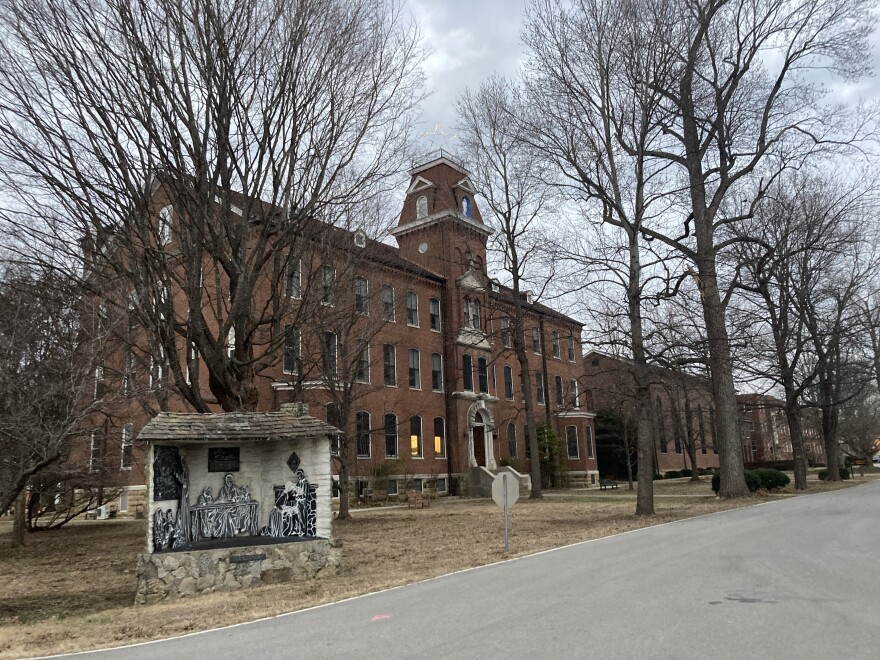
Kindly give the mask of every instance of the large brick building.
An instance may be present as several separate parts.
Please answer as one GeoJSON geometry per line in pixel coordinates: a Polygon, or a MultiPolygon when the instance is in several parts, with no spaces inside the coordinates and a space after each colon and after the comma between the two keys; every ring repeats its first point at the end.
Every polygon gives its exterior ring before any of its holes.
{"type": "MultiPolygon", "coordinates": [[[[413,168],[397,226],[392,232],[398,248],[367,238],[362,232],[326,228],[303,240],[301,249],[285,270],[282,282],[265,282],[261,296],[288,296],[295,306],[307,290],[318,289],[321,305],[285,325],[274,357],[255,376],[259,410],[273,410],[288,402],[307,402],[311,414],[347,431],[350,475],[362,487],[387,484],[390,495],[406,485],[419,489],[428,479],[439,493],[465,493],[468,484],[504,465],[527,466],[526,433],[518,364],[511,347],[513,293],[487,274],[486,242],[492,232],[483,221],[466,169],[445,155],[413,168]],[[342,411],[336,386],[348,379],[344,407],[342,411]]],[[[177,364],[167,364],[169,351],[147,351],[148,333],[130,327],[129,342],[107,347],[103,363],[96,367],[96,394],[107,397],[106,414],[95,418],[90,434],[90,461],[127,490],[124,499],[143,488],[143,452],[133,439],[156,410],[182,411],[191,409],[169,384],[169,374],[183,374],[189,383],[191,370],[205,369],[200,357],[179,346],[177,364]]],[[[586,397],[580,323],[543,305],[524,299],[526,336],[539,424],[548,421],[562,441],[569,474],[581,483],[597,476],[591,412],[586,397]]],[[[155,205],[156,218],[169,224],[167,249],[173,250],[178,211],[159,189],[155,205]]],[[[173,306],[186,304],[182,295],[173,289],[163,294],[173,306]]],[[[213,280],[206,272],[202,286],[210,287],[213,280]]]]}

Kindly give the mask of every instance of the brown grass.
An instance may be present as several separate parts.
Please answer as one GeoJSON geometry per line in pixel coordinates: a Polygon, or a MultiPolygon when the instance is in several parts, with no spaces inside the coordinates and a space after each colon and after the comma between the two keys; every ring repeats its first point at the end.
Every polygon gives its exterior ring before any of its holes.
{"type": "MultiPolygon", "coordinates": [[[[143,521],[77,521],[58,531],[30,535],[26,549],[9,548],[10,522],[0,520],[0,656],[22,656],[98,648],[148,640],[250,620],[342,599],[503,559],[501,511],[490,501],[443,499],[428,509],[385,508],[355,512],[353,520],[335,523],[334,534],[343,544],[343,565],[340,573],[303,584],[272,585],[243,591],[218,593],[198,597],[198,615],[193,610],[190,598],[149,606],[134,606],[135,556],[142,548],[145,530],[143,521]]],[[[542,501],[519,501],[511,511],[510,556],[518,556],[661,523],[752,504],[759,500],[722,501],[712,497],[707,478],[695,484],[685,479],[656,483],[655,517],[637,518],[633,515],[635,494],[623,488],[619,491],[574,491],[551,493],[542,501]]],[[[811,493],[841,487],[811,481],[811,493]]]]}

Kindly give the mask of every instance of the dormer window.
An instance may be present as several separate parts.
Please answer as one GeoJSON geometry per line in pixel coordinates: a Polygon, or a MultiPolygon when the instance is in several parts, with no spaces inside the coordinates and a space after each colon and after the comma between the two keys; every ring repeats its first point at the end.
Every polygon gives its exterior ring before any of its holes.
{"type": "Polygon", "coordinates": [[[467,217],[471,217],[472,212],[471,209],[471,201],[469,197],[465,196],[462,200],[462,210],[463,214],[467,217]]]}
{"type": "Polygon", "coordinates": [[[428,201],[426,196],[420,196],[416,201],[416,219],[421,219],[427,217],[428,213],[428,201]]]}
{"type": "Polygon", "coordinates": [[[366,236],[365,232],[361,230],[357,230],[354,234],[354,243],[356,247],[363,248],[366,246],[366,236]]]}

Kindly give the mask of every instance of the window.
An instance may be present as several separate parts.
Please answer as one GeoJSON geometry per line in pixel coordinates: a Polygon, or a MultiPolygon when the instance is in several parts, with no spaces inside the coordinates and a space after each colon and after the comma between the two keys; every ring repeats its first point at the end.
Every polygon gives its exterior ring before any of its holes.
{"type": "Polygon", "coordinates": [[[656,403],[656,409],[658,433],[660,440],[660,449],[661,453],[667,453],[668,449],[666,436],[662,402],[658,396],[656,403]]]}
{"type": "Polygon", "coordinates": [[[437,478],[436,483],[436,489],[438,493],[445,493],[447,490],[447,481],[445,477],[440,477],[442,478],[437,478]]]}
{"type": "Polygon", "coordinates": [[[575,339],[570,335],[567,339],[567,351],[568,357],[567,355],[569,361],[574,362],[575,360],[575,339]]]}
{"type": "Polygon", "coordinates": [[[514,423],[510,422],[507,426],[507,431],[508,451],[510,457],[516,457],[518,450],[517,446],[516,427],[514,423]]]}
{"type": "Polygon", "coordinates": [[[592,432],[592,427],[588,426],[586,428],[586,438],[587,454],[589,458],[593,458],[594,454],[592,432]]]}
{"type": "Polygon", "coordinates": [[[500,322],[501,333],[501,337],[502,343],[505,348],[510,348],[511,344],[510,325],[510,319],[506,318],[502,318],[500,322]]]}
{"type": "Polygon", "coordinates": [[[335,301],[335,269],[329,265],[322,265],[321,270],[322,300],[322,304],[327,305],[333,305],[335,301]]]}
{"type": "Polygon", "coordinates": [[[285,267],[285,282],[284,286],[285,296],[297,299],[301,298],[301,260],[298,258],[290,258],[285,267]]]}
{"type": "Polygon", "coordinates": [[[541,336],[539,328],[534,328],[532,334],[532,342],[533,352],[536,354],[540,354],[542,349],[541,342],[541,336]]]}
{"type": "Polygon", "coordinates": [[[576,409],[579,408],[579,385],[577,379],[572,379],[570,382],[570,396],[572,408],[576,409]]]}
{"type": "Polygon", "coordinates": [[[398,485],[398,480],[394,479],[388,479],[388,487],[387,494],[391,496],[395,496],[399,494],[398,485]]]}
{"type": "Polygon", "coordinates": [[[473,378],[472,357],[468,354],[463,354],[463,389],[466,391],[473,391],[473,378]]]}
{"type": "Polygon", "coordinates": [[[707,454],[707,444],[705,432],[705,428],[702,409],[701,405],[698,405],[697,413],[698,417],[698,430],[700,441],[700,449],[702,454],[707,454]]]}
{"type": "Polygon", "coordinates": [[[382,290],[383,320],[393,322],[395,318],[394,291],[392,287],[388,285],[383,285],[382,290]]]}
{"type": "Polygon", "coordinates": [[[411,429],[410,441],[411,445],[411,457],[423,457],[422,436],[422,418],[419,416],[412,416],[410,421],[411,429]]]}
{"type": "Polygon", "coordinates": [[[560,339],[560,335],[557,331],[553,331],[551,336],[552,338],[552,357],[558,359],[561,357],[560,339]]]}
{"type": "Polygon", "coordinates": [[[681,454],[682,452],[682,446],[681,437],[677,434],[676,433],[674,439],[674,443],[675,453],[681,454]]]}
{"type": "Polygon", "coordinates": [[[441,320],[440,301],[435,298],[431,298],[429,302],[429,307],[430,329],[437,332],[441,331],[441,320]]]}
{"type": "Polygon", "coordinates": [[[419,326],[418,311],[418,297],[416,293],[412,291],[408,291],[406,297],[406,306],[407,324],[410,326],[417,327],[419,326]]]}
{"type": "Polygon", "coordinates": [[[366,383],[370,383],[370,366],[369,345],[366,339],[360,337],[357,341],[358,349],[358,354],[355,377],[356,382],[366,383]]]}
{"type": "Polygon", "coordinates": [[[418,219],[425,218],[428,214],[428,202],[426,196],[419,196],[416,201],[416,218],[418,219]]]}
{"type": "Polygon", "coordinates": [[[90,445],[89,472],[95,472],[101,469],[102,465],[104,441],[104,431],[101,429],[96,429],[91,432],[90,445]]]}
{"type": "Polygon", "coordinates": [[[159,244],[162,246],[168,245],[172,239],[173,206],[169,205],[161,209],[159,216],[159,244]]]}
{"type": "Polygon", "coordinates": [[[122,432],[121,459],[121,470],[131,469],[132,463],[133,441],[133,423],[128,423],[124,425],[122,432]]]}
{"type": "Polygon", "coordinates": [[[126,355],[125,368],[123,378],[123,390],[125,395],[130,395],[134,393],[136,378],[136,359],[134,354],[130,348],[126,355]]]}
{"type": "Polygon", "coordinates": [[[463,301],[463,325],[466,327],[470,327],[471,323],[471,303],[469,298],[465,297],[463,301]]]}
{"type": "Polygon", "coordinates": [[[555,376],[556,400],[557,406],[561,409],[564,405],[564,396],[563,381],[562,376],[555,376]]]}
{"type": "Polygon", "coordinates": [[[416,492],[423,492],[423,478],[413,478],[412,483],[412,489],[416,492]]]}
{"type": "Polygon", "coordinates": [[[577,430],[577,426],[566,426],[566,437],[568,457],[570,459],[575,459],[579,458],[579,452],[577,430]]]}
{"type": "Polygon", "coordinates": [[[471,302],[471,323],[473,328],[477,329],[481,329],[481,305],[480,300],[476,299],[471,302]]]}
{"type": "Polygon", "coordinates": [[[504,380],[504,387],[505,395],[506,399],[510,400],[514,400],[514,392],[513,383],[512,368],[509,366],[504,366],[503,376],[504,380]]]}
{"type": "Polygon", "coordinates": [[[337,337],[335,333],[328,331],[323,333],[322,340],[322,372],[324,377],[328,379],[336,378],[337,374],[337,337]]]}
{"type": "Polygon", "coordinates": [[[470,197],[464,196],[462,200],[462,210],[463,214],[467,217],[471,217],[471,202],[470,197]]]}
{"type": "Polygon", "coordinates": [[[545,404],[545,391],[544,376],[542,372],[536,372],[536,386],[537,402],[540,406],[545,404]]]}
{"type": "Polygon", "coordinates": [[[286,374],[298,374],[300,357],[300,332],[299,328],[287,323],[284,327],[284,342],[283,365],[283,372],[286,374]]]}
{"type": "Polygon", "coordinates": [[[394,345],[386,344],[383,347],[383,375],[384,385],[389,386],[396,386],[396,348],[394,345]]]}
{"type": "Polygon", "coordinates": [[[420,372],[420,352],[416,349],[409,349],[409,368],[408,372],[409,376],[409,387],[412,389],[421,389],[420,372]]]}
{"type": "Polygon", "coordinates": [[[360,458],[368,458],[371,454],[371,442],[370,419],[370,413],[363,411],[358,411],[355,416],[355,432],[357,456],[360,458]]]}
{"type": "Polygon", "coordinates": [[[445,420],[441,417],[436,417],[434,420],[434,453],[436,457],[445,457],[446,453],[445,432],[445,420]]]}
{"type": "Polygon", "coordinates": [[[159,346],[158,351],[159,357],[157,358],[151,355],[150,370],[150,389],[154,389],[161,388],[164,383],[165,371],[164,367],[165,363],[165,355],[163,346],[159,346]]]}
{"type": "Polygon", "coordinates": [[[356,277],[354,284],[355,310],[357,314],[364,315],[369,315],[368,292],[368,280],[362,277],[356,277]]]}
{"type": "Polygon", "coordinates": [[[488,370],[486,358],[480,357],[478,360],[478,379],[479,391],[482,393],[488,393],[488,370]]]}
{"type": "MultiPolygon", "coordinates": [[[[342,427],[338,405],[332,402],[326,405],[326,418],[328,424],[338,429],[342,427]]],[[[340,434],[333,434],[331,437],[331,455],[339,455],[340,434]]]]}
{"type": "Polygon", "coordinates": [[[101,399],[105,395],[104,373],[104,369],[103,365],[98,365],[95,369],[94,399],[97,400],[101,399]]]}
{"type": "Polygon", "coordinates": [[[386,457],[398,457],[398,425],[397,416],[392,413],[387,413],[384,418],[385,436],[385,453],[386,457]]]}
{"type": "Polygon", "coordinates": [[[231,326],[228,331],[227,335],[226,344],[226,351],[229,358],[233,357],[235,353],[236,338],[236,334],[235,327],[231,326]]]}
{"type": "Polygon", "coordinates": [[[431,356],[432,373],[431,374],[432,390],[437,391],[443,391],[442,356],[438,353],[433,353],[431,356]]]}
{"type": "Polygon", "coordinates": [[[186,385],[192,385],[193,380],[198,380],[198,369],[199,365],[198,356],[198,351],[195,342],[190,342],[190,348],[187,357],[187,361],[185,379],[186,385]]]}

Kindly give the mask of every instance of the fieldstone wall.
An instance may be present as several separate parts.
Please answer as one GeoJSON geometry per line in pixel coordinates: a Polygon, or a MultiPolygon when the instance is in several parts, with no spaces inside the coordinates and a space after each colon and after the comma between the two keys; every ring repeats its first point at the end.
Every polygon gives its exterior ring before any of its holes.
{"type": "Polygon", "coordinates": [[[148,604],[171,598],[176,598],[222,590],[232,590],[262,585],[314,578],[337,572],[340,560],[340,551],[328,538],[298,542],[185,552],[139,553],[137,567],[138,585],[135,604],[148,604]]]}

